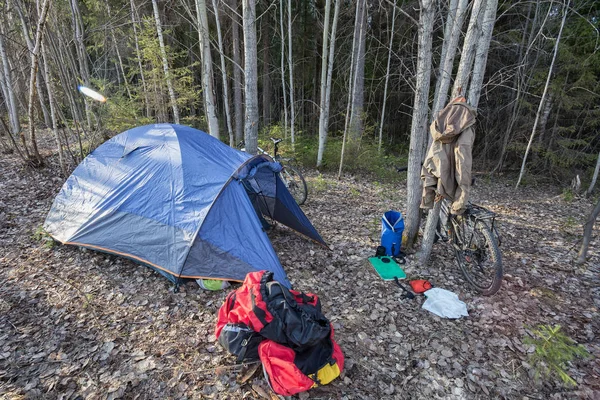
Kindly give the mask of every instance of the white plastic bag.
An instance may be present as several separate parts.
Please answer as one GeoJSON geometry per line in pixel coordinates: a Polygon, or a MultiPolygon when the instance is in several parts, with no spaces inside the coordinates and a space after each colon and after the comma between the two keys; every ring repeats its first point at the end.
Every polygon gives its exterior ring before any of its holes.
{"type": "Polygon", "coordinates": [[[422,307],[423,308],[441,317],[450,318],[452,319],[464,316],[468,316],[467,307],[465,303],[458,299],[458,296],[453,292],[443,289],[437,288],[433,288],[423,293],[427,298],[422,307]]]}

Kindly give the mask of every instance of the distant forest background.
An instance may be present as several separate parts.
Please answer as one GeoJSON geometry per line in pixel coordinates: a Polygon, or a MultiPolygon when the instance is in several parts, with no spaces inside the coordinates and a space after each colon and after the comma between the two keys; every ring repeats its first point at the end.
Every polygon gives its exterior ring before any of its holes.
{"type": "MultiPolygon", "coordinates": [[[[419,86],[425,92],[426,118],[430,122],[436,108],[434,98],[443,73],[442,63],[452,45],[458,50],[449,65],[451,82],[465,51],[473,52],[474,70],[483,61],[483,77],[479,85],[477,137],[473,153],[480,170],[518,172],[531,139],[527,171],[563,181],[579,174],[585,185],[590,183],[600,154],[600,38],[599,33],[600,1],[531,1],[461,0],[439,1],[361,0],[177,0],[173,1],[151,0],[0,0],[0,144],[6,152],[18,152],[29,165],[43,165],[48,155],[38,154],[36,129],[52,131],[65,176],[87,153],[111,136],[133,126],[156,122],[176,122],[195,126],[233,146],[258,131],[259,143],[270,136],[286,137],[286,149],[306,165],[337,169],[345,131],[349,142],[348,169],[375,163],[386,168],[408,156],[419,86]],[[78,93],[78,85],[87,86],[107,96],[107,103],[98,103],[78,93]],[[321,122],[328,71],[331,76],[327,119],[321,122]],[[419,47],[427,38],[431,38],[429,58],[419,60],[419,47]],[[491,18],[492,33],[485,45],[486,18],[491,18]],[[430,72],[427,84],[417,79],[425,67],[430,72]],[[452,26],[457,26],[457,44],[449,43],[452,26]],[[466,48],[470,29],[475,45],[466,48]],[[256,122],[247,111],[249,105],[255,108],[256,122]],[[248,79],[256,81],[256,90],[246,84],[248,79]],[[318,155],[320,135],[322,155],[318,155]]],[[[416,133],[426,145],[427,123],[416,133]]],[[[441,95],[446,102],[455,92],[441,95]]]]}

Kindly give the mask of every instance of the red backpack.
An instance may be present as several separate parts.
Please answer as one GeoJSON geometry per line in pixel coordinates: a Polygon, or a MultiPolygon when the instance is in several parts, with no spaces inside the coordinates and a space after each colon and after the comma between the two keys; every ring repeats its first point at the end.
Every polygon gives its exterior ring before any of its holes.
{"type": "Polygon", "coordinates": [[[310,293],[306,294],[288,289],[273,279],[273,273],[265,271],[248,273],[242,286],[229,294],[219,311],[215,334],[220,344],[230,352],[238,357],[238,362],[260,359],[269,378],[269,382],[276,393],[287,396],[321,385],[329,383],[339,375],[343,369],[344,358],[341,350],[333,338],[333,330],[327,318],[322,314],[320,302],[317,296],[310,293]]]}

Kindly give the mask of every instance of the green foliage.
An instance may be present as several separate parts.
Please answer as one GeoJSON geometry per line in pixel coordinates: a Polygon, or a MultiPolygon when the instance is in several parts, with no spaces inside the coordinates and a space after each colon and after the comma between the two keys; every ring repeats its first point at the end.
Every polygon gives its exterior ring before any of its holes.
{"type": "Polygon", "coordinates": [[[44,247],[50,249],[54,247],[56,243],[52,237],[44,230],[42,226],[39,226],[35,231],[32,236],[32,239],[36,241],[41,241],[44,247]]]}
{"type": "Polygon", "coordinates": [[[562,195],[564,201],[568,202],[572,202],[574,198],[574,194],[572,190],[569,188],[565,189],[564,188],[562,195]]]}
{"type": "Polygon", "coordinates": [[[583,346],[578,344],[561,331],[561,325],[550,326],[548,325],[540,325],[536,328],[531,330],[530,337],[526,337],[523,341],[523,343],[535,346],[535,352],[530,356],[530,360],[536,371],[537,378],[544,377],[544,378],[557,377],[567,386],[576,386],[576,382],[567,372],[568,364],[576,358],[585,358],[589,356],[588,352],[583,346]]]}
{"type": "Polygon", "coordinates": [[[307,183],[309,191],[309,193],[314,193],[316,194],[324,192],[328,187],[329,186],[328,181],[324,178],[322,174],[319,174],[317,177],[313,178],[307,178],[307,183]]]}

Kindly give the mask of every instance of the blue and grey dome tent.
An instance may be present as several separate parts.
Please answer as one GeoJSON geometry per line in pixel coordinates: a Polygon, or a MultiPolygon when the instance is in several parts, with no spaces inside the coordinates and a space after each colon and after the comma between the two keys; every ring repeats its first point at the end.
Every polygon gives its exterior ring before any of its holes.
{"type": "Polygon", "coordinates": [[[110,139],[87,156],[67,180],[58,194],[46,219],[44,228],[52,237],[61,242],[119,255],[135,260],[156,270],[175,283],[187,278],[204,278],[242,281],[248,272],[264,269],[274,272],[276,279],[290,287],[287,277],[261,224],[260,212],[323,245],[323,240],[299,207],[277,174],[281,166],[265,155],[253,156],[232,148],[203,132],[186,126],[167,124],[156,124],[131,129],[110,139]]]}

